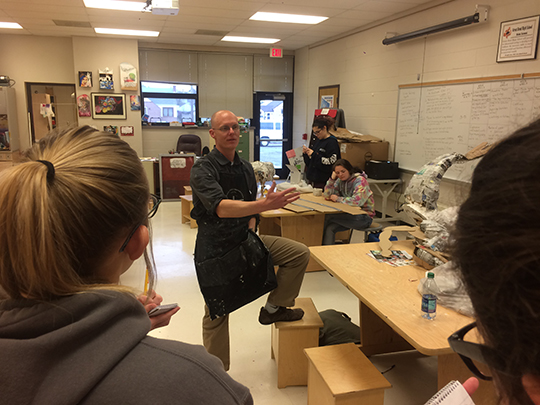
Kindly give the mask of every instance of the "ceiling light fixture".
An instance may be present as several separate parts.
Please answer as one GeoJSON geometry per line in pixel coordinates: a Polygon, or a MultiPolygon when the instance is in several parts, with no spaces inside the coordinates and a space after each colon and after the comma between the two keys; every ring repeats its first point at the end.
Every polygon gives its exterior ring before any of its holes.
{"type": "Polygon", "coordinates": [[[157,31],[134,30],[119,29],[102,28],[94,28],[95,32],[99,34],[123,35],[126,36],[136,36],[155,37],[159,36],[160,33],[157,31]]]}
{"type": "Polygon", "coordinates": [[[221,39],[221,41],[234,42],[255,43],[257,43],[272,44],[280,41],[280,39],[266,38],[247,37],[235,36],[226,36],[221,39]]]}
{"type": "Polygon", "coordinates": [[[328,17],[318,16],[303,15],[289,14],[276,13],[262,12],[258,12],[251,16],[250,20],[262,21],[275,22],[290,23],[307,24],[317,24],[328,19],[328,17]]]}
{"type": "Polygon", "coordinates": [[[22,29],[23,27],[17,23],[13,22],[0,22],[0,28],[15,29],[22,29]]]}
{"type": "Polygon", "coordinates": [[[135,11],[142,12],[144,11],[149,12],[152,10],[144,10],[147,6],[146,2],[127,1],[107,0],[84,0],[85,7],[89,8],[93,8],[113,10],[130,11],[135,11]]]}

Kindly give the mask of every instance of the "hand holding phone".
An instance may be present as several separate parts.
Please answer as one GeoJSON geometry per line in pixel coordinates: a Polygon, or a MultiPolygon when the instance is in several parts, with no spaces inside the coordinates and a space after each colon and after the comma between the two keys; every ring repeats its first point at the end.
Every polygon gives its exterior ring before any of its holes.
{"type": "Polygon", "coordinates": [[[178,305],[177,303],[172,303],[174,304],[160,305],[158,306],[149,311],[148,314],[149,317],[152,317],[168,312],[173,309],[179,306],[178,305]]]}

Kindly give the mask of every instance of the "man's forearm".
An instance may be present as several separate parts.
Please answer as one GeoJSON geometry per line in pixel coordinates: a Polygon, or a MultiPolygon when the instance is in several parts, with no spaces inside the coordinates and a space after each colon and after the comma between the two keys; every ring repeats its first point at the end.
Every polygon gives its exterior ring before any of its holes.
{"type": "Polygon", "coordinates": [[[266,200],[264,199],[253,201],[231,200],[227,199],[223,199],[219,204],[216,209],[216,214],[221,218],[237,218],[255,215],[270,209],[266,207],[266,200]]]}

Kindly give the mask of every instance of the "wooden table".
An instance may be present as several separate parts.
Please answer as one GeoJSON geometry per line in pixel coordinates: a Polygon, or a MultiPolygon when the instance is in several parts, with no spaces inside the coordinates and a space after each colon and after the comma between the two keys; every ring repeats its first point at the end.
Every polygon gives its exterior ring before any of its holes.
{"type": "MultiPolygon", "coordinates": [[[[307,246],[320,246],[322,242],[325,215],[332,213],[347,212],[353,214],[362,214],[366,212],[357,207],[353,207],[348,205],[325,200],[324,197],[316,197],[311,194],[302,194],[300,199],[293,204],[286,207],[296,210],[282,209],[267,211],[260,214],[259,233],[262,235],[272,235],[285,237],[303,243],[307,246]]],[[[312,271],[323,270],[322,266],[311,258],[306,271],[312,271]]]]}
{"type": "MultiPolygon", "coordinates": [[[[338,245],[311,247],[311,258],[315,260],[360,299],[360,321],[362,350],[367,355],[414,349],[425,355],[438,357],[438,382],[439,390],[451,380],[456,379],[462,382],[472,375],[458,356],[449,347],[447,339],[453,332],[472,322],[472,319],[442,306],[437,307],[437,318],[433,321],[428,321],[420,316],[421,297],[417,291],[418,282],[425,275],[425,270],[417,266],[394,267],[379,262],[366,255],[371,250],[379,250],[379,243],[366,243],[362,244],[338,245]]],[[[481,382],[480,388],[473,397],[476,405],[496,403],[492,383],[481,382]]],[[[412,241],[399,241],[393,243],[392,249],[412,251],[412,241]]]]}

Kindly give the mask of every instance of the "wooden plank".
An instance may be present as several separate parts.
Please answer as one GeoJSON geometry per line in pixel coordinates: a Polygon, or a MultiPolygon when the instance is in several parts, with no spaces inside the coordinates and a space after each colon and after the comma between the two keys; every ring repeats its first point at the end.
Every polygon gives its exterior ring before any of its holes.
{"type": "Polygon", "coordinates": [[[293,204],[288,204],[283,208],[286,210],[288,210],[297,213],[302,213],[312,211],[311,209],[299,206],[292,203],[293,204]]]}
{"type": "MultiPolygon", "coordinates": [[[[320,206],[321,204],[331,209],[349,213],[355,215],[366,214],[367,212],[358,207],[351,206],[343,203],[337,203],[330,200],[327,200],[323,197],[317,197],[310,194],[303,194],[300,199],[300,204],[304,205],[306,202],[310,202],[315,203],[320,206]]],[[[330,212],[328,211],[321,211],[324,212],[330,212]]]]}
{"type": "Polygon", "coordinates": [[[520,79],[535,78],[540,77],[540,73],[527,73],[525,74],[515,74],[495,76],[463,79],[459,79],[443,81],[439,81],[422,83],[415,83],[411,84],[399,85],[398,88],[408,88],[423,87],[443,85],[458,84],[472,83],[505,80],[513,80],[520,79]]]}

